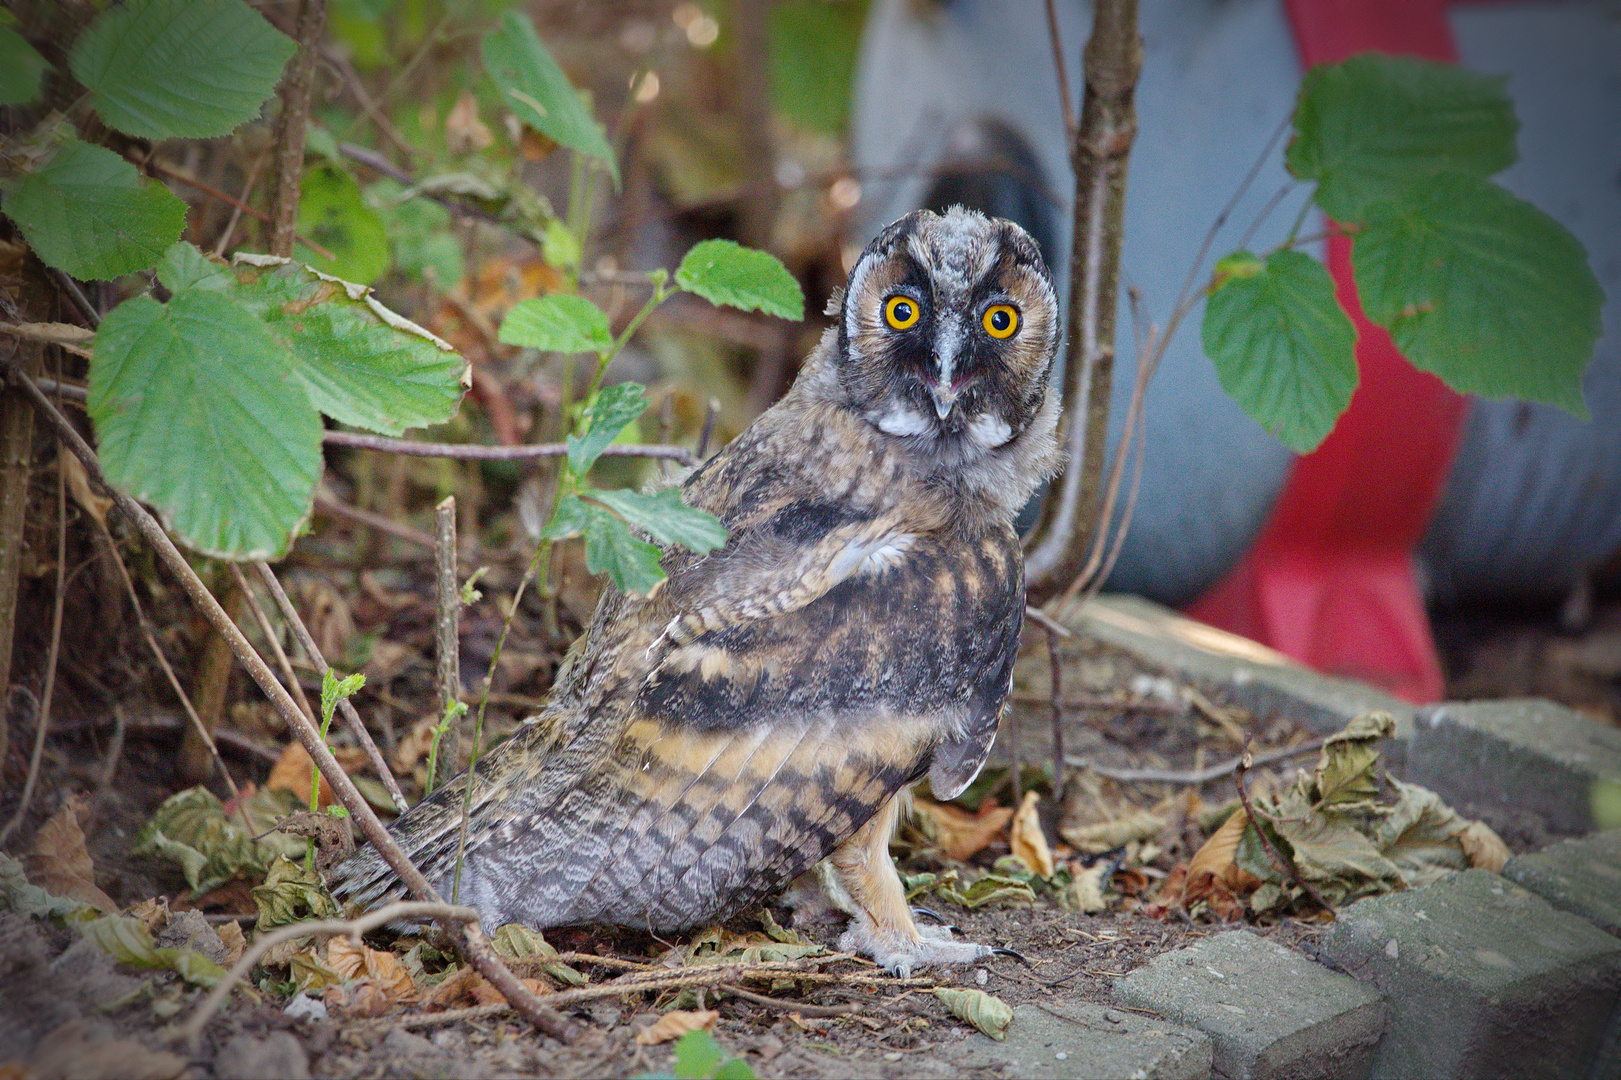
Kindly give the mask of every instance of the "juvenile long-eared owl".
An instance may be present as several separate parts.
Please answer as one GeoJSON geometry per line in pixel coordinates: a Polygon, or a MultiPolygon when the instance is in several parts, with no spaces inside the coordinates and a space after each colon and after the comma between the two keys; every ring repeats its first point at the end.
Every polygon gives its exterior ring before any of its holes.
{"type": "MultiPolygon", "coordinates": [[[[886,228],[859,258],[829,328],[786,397],[682,483],[685,501],[717,515],[731,532],[727,545],[705,556],[672,549],[663,556],[669,579],[646,597],[609,589],[563,667],[546,708],[477,766],[460,895],[490,928],[516,921],[540,928],[600,921],[665,932],[724,917],[781,889],[826,857],[853,917],[841,944],[901,973],[918,964],[971,961],[992,950],[915,924],[886,849],[902,787],[927,775],[937,797],[960,793],[984,764],[1009,687],[1023,616],[1022,560],[1012,518],[1055,467],[1058,400],[1047,384],[1060,333],[1051,279],[1034,242],[1014,224],[955,208],[942,215],[920,210],[886,228]]],[[[405,813],[392,829],[408,855],[448,895],[466,773],[405,813]]],[[[333,871],[334,892],[365,906],[400,893],[399,883],[369,846],[333,871]]]]}

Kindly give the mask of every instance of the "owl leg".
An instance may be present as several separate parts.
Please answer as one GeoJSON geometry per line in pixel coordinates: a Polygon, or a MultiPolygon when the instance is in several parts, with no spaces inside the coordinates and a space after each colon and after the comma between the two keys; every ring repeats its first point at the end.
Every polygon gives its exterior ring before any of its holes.
{"type": "Polygon", "coordinates": [[[904,889],[887,849],[899,811],[898,799],[891,799],[870,821],[832,852],[830,859],[836,880],[848,897],[853,913],[849,927],[839,941],[840,949],[864,954],[902,978],[921,965],[974,962],[999,951],[985,945],[951,940],[950,927],[919,928],[906,901],[904,889]]]}

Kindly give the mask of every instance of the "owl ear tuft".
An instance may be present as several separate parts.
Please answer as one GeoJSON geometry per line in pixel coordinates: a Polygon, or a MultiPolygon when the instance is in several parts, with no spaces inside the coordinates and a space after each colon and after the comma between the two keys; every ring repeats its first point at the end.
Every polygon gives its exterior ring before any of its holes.
{"type": "Polygon", "coordinates": [[[831,317],[838,315],[842,309],[845,293],[845,289],[841,286],[835,286],[831,292],[823,311],[823,315],[831,317]]]}

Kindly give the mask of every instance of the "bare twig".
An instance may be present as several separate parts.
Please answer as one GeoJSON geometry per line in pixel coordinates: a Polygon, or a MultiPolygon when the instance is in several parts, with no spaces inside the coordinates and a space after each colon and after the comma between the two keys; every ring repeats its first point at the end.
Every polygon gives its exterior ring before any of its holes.
{"type": "Polygon", "coordinates": [[[1136,131],[1134,94],[1142,63],[1142,43],[1137,27],[1138,0],[1096,0],[1092,32],[1084,52],[1085,86],[1081,117],[1070,146],[1076,180],[1067,336],[1072,350],[1065,367],[1063,392],[1068,424],[1065,474],[1046,499],[1025,560],[1029,589],[1039,599],[1048,598],[1069,583],[1088,557],[1095,533],[1104,526],[1099,518],[1114,354],[1115,325],[1127,166],[1136,131]]]}
{"type": "Polygon", "coordinates": [[[717,988],[725,992],[755,1004],[785,1012],[798,1013],[807,1017],[834,1017],[847,1015],[859,1010],[856,1005],[841,1005],[825,1006],[779,999],[756,993],[734,984],[720,983],[717,988]]]}
{"type": "MultiPolygon", "coordinates": [[[[257,575],[275,600],[277,606],[310,662],[324,678],[329,667],[297,609],[269,565],[256,561],[254,568],[257,575]]],[[[339,697],[338,708],[348,729],[360,744],[394,802],[396,810],[402,812],[409,805],[402,790],[383,756],[352,703],[347,697],[339,697]]]]}
{"type": "Polygon", "coordinates": [[[711,396],[706,403],[705,414],[694,456],[698,460],[703,459],[707,454],[709,446],[714,434],[715,425],[720,406],[719,400],[711,396]]]}
{"type": "Polygon", "coordinates": [[[279,635],[252,591],[238,564],[233,562],[228,564],[232,577],[260,628],[275,657],[278,667],[282,673],[283,681],[300,705],[303,711],[312,721],[319,722],[313,708],[281,643],[279,635]]]}
{"type": "MultiPolygon", "coordinates": [[[[1149,782],[1200,785],[1231,775],[1244,763],[1244,754],[1229,759],[1197,770],[1167,770],[1147,768],[1124,768],[1101,765],[1084,758],[1072,757],[1066,759],[1067,765],[1089,769],[1107,778],[1128,782],[1149,782]]],[[[1324,740],[1317,738],[1295,746],[1278,749],[1254,756],[1249,767],[1257,767],[1320,750],[1324,740]]]]}
{"type": "MultiPolygon", "coordinates": [[[[55,323],[0,323],[0,333],[26,340],[56,345],[76,356],[87,359],[93,355],[86,346],[94,340],[92,331],[71,324],[55,323]]],[[[67,396],[72,396],[71,389],[79,389],[83,397],[83,388],[70,387],[67,396]]],[[[42,387],[48,381],[56,385],[65,385],[42,379],[42,387]]]]}
{"type": "Polygon", "coordinates": [[[1047,635],[1050,677],[1050,707],[1052,715],[1053,771],[1054,791],[1062,791],[1064,786],[1064,768],[1066,761],[1064,749],[1063,726],[1064,712],[1062,698],[1062,660],[1058,635],[1049,629],[1047,635]]]}
{"type": "Polygon", "coordinates": [[[230,992],[271,948],[283,942],[317,934],[346,934],[358,946],[364,933],[397,920],[431,918],[442,921],[475,923],[478,917],[475,909],[436,902],[396,902],[384,906],[353,920],[314,920],[287,925],[257,937],[187,1020],[169,1032],[172,1043],[186,1042],[194,1055],[198,1050],[201,1033],[230,992]]]}
{"type": "Polygon", "coordinates": [[[436,609],[435,635],[436,639],[436,676],[440,716],[446,720],[452,715],[451,711],[460,699],[461,683],[459,657],[459,617],[461,609],[461,595],[458,587],[456,502],[454,496],[447,496],[436,508],[436,532],[434,548],[436,572],[435,583],[436,609]]]}
{"type": "Polygon", "coordinates": [[[281,89],[281,108],[277,119],[273,141],[277,162],[276,181],[272,199],[270,254],[290,258],[294,251],[297,215],[311,96],[319,44],[326,17],[326,0],[299,0],[295,38],[298,50],[284,77],[281,89]]]}
{"type": "MultiPolygon", "coordinates": [[[[234,205],[212,253],[215,258],[222,258],[229,245],[244,210],[234,205]]],[[[255,156],[244,181],[241,200],[243,207],[247,207],[246,200],[251,194],[268,155],[268,147],[255,156]]]]}
{"type": "MultiPolygon", "coordinates": [[[[567,443],[528,444],[515,446],[492,446],[414,441],[354,432],[328,431],[323,434],[325,445],[374,450],[420,456],[445,457],[472,460],[522,460],[540,457],[563,456],[567,454],[567,443]]],[[[602,456],[669,458],[685,464],[695,464],[692,452],[677,446],[618,444],[605,448],[602,456]]]]}
{"type": "Polygon", "coordinates": [[[1048,634],[1068,639],[1074,636],[1072,632],[1060,622],[1048,615],[1039,608],[1027,605],[1025,609],[1025,614],[1027,618],[1041,626],[1048,634]]]}
{"type": "Polygon", "coordinates": [[[50,719],[60,650],[66,583],[66,461],[58,459],[57,508],[58,541],[57,546],[55,594],[48,651],[45,668],[45,679],[39,707],[36,733],[22,794],[15,813],[0,831],[0,843],[4,842],[26,817],[39,776],[50,719]]]}
{"type": "MultiPolygon", "coordinates": [[[[187,562],[155,517],[132,499],[106,482],[93,450],[25,373],[8,360],[3,364],[52,425],[68,448],[81,460],[91,481],[109,492],[119,507],[137,526],[214,627],[229,641],[234,652],[301,742],[340,800],[384,861],[412,894],[425,901],[441,902],[436,890],[402,851],[324,743],[317,728],[305,718],[294,701],[187,562]]],[[[444,922],[445,930],[459,940],[464,955],[526,1019],[551,1036],[563,1039],[572,1035],[577,1027],[545,1004],[519,982],[492,951],[475,923],[458,927],[452,919],[444,922]]]]}
{"type": "Polygon", "coordinates": [[[410,544],[426,549],[433,549],[434,539],[428,534],[387,517],[347,504],[325,492],[318,490],[315,497],[315,507],[318,511],[354,522],[379,531],[410,544]]]}
{"type": "Polygon", "coordinates": [[[1078,136],[1078,122],[1074,112],[1074,104],[1070,89],[1066,63],[1061,38],[1060,27],[1054,0],[1046,0],[1045,6],[1059,92],[1065,130],[1072,144],[1078,136]]]}
{"type": "MultiPolygon", "coordinates": [[[[234,213],[245,213],[261,222],[270,223],[271,217],[234,196],[215,188],[153,158],[146,162],[147,167],[158,173],[195,189],[210,197],[231,206],[234,213]]],[[[330,249],[295,231],[294,240],[327,259],[337,259],[330,249]]]]}
{"type": "Polygon", "coordinates": [[[1251,754],[1247,751],[1241,758],[1235,770],[1235,781],[1242,806],[1248,820],[1262,844],[1269,854],[1294,882],[1318,907],[1334,916],[1336,912],[1309,883],[1305,881],[1293,859],[1275,845],[1262,826],[1262,820],[1255,811],[1250,800],[1245,782],[1246,770],[1252,766],[1251,754]]]}

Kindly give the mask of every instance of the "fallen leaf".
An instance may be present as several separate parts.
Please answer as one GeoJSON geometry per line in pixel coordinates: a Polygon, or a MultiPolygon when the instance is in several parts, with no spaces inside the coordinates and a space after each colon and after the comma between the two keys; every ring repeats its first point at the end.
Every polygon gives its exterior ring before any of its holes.
{"type": "MultiPolygon", "coordinates": [[[[505,1002],[506,998],[480,974],[477,978],[470,983],[468,989],[475,1003],[479,1005],[491,1005],[505,1002]]],[[[546,995],[554,992],[554,988],[538,979],[530,978],[520,978],[519,982],[531,992],[537,995],[546,995]]]]}
{"type": "Polygon", "coordinates": [[[445,124],[446,146],[447,151],[454,154],[482,151],[493,143],[494,137],[488,126],[479,118],[477,101],[470,91],[464,89],[446,116],[445,124]]]}
{"type": "Polygon", "coordinates": [[[637,1033],[635,1040],[638,1045],[655,1045],[675,1039],[690,1031],[711,1029],[720,1016],[718,1010],[673,1010],[664,1014],[655,1022],[637,1033]]]}
{"type": "Polygon", "coordinates": [[[78,800],[71,798],[64,801],[61,807],[37,832],[27,863],[27,876],[30,881],[53,895],[80,901],[106,914],[118,913],[120,906],[97,886],[94,879],[94,868],[76,812],[78,800]]]}
{"type": "Polygon", "coordinates": [[[1009,842],[1012,854],[1034,873],[1043,878],[1051,878],[1056,870],[1055,861],[1040,822],[1038,807],[1040,797],[1037,791],[1026,791],[1020,806],[1011,823],[1009,842]]]}
{"type": "Polygon", "coordinates": [[[1103,891],[1110,868],[1109,862],[1100,860],[1088,868],[1078,863],[1072,864],[1072,900],[1077,910],[1088,915],[1105,911],[1108,905],[1103,891]]]}
{"type": "Polygon", "coordinates": [[[369,979],[327,987],[321,999],[330,1011],[349,1017],[362,1019],[379,1017],[390,1011],[396,1004],[382,988],[369,979]]]}
{"type": "Polygon", "coordinates": [[[999,1041],[1005,1040],[1007,1029],[1013,1019],[1013,1009],[1000,999],[981,990],[964,988],[936,987],[934,993],[957,1017],[971,1024],[988,1036],[999,1041]]]}
{"type": "Polygon", "coordinates": [[[420,993],[410,974],[392,952],[374,949],[362,944],[356,945],[347,938],[340,936],[329,940],[327,950],[327,962],[332,969],[345,979],[366,979],[376,983],[392,1004],[418,1000],[420,993]]]}
{"type": "Polygon", "coordinates": [[[1061,824],[1059,830],[1064,840],[1080,851],[1089,854],[1098,854],[1118,848],[1133,840],[1147,840],[1158,836],[1166,828],[1166,821],[1158,815],[1145,811],[1136,811],[1121,818],[1085,825],[1061,824]]]}
{"type": "Polygon", "coordinates": [[[227,951],[227,955],[223,965],[228,968],[236,964],[241,958],[246,946],[245,936],[238,921],[233,920],[217,925],[216,931],[227,951]]]}
{"type": "Polygon", "coordinates": [[[1502,839],[1483,821],[1473,821],[1456,837],[1468,857],[1472,868],[1482,868],[1499,874],[1512,854],[1502,839]]]}
{"type": "Polygon", "coordinates": [[[927,817],[934,827],[936,841],[944,854],[952,860],[965,861],[991,843],[1008,825],[1015,813],[1012,807],[1000,807],[993,799],[985,799],[977,812],[968,812],[957,807],[914,796],[913,803],[914,809],[927,817]]]}
{"type": "Polygon", "coordinates": [[[166,899],[162,897],[156,897],[143,901],[129,909],[128,915],[142,922],[150,934],[157,934],[168,921],[170,914],[166,899]]]}
{"type": "MultiPolygon", "coordinates": [[[[300,742],[293,740],[284,748],[263,787],[270,791],[286,791],[298,796],[302,804],[307,807],[310,793],[314,764],[308,752],[300,742]]],[[[332,751],[340,766],[347,773],[360,769],[367,761],[365,752],[357,747],[334,747],[332,751]]],[[[322,809],[335,802],[336,798],[326,777],[321,778],[318,805],[322,809]]]]}
{"type": "Polygon", "coordinates": [[[445,1009],[459,1006],[473,997],[473,986],[483,980],[481,975],[468,965],[457,968],[444,978],[427,990],[423,998],[423,1005],[430,1008],[445,1009]]]}
{"type": "Polygon", "coordinates": [[[1244,812],[1237,809],[1206,841],[1194,855],[1187,867],[1182,899],[1184,905],[1209,899],[1219,891],[1236,899],[1251,894],[1261,881],[1236,865],[1236,851],[1249,821],[1244,812]]]}

